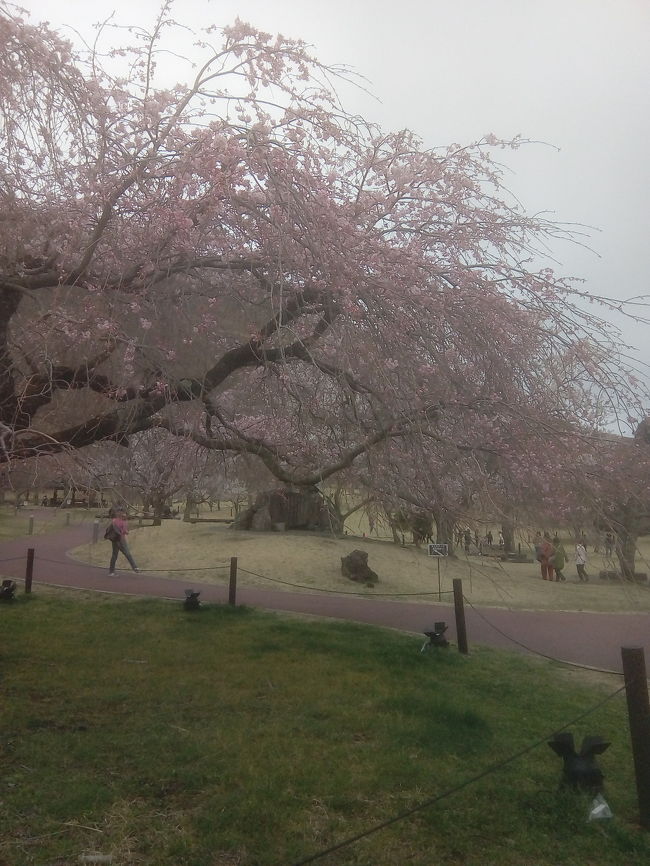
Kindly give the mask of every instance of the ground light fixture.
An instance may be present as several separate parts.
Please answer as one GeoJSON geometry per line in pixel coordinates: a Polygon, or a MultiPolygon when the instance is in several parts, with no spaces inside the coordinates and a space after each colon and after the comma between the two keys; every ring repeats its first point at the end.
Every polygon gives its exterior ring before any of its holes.
{"type": "Polygon", "coordinates": [[[579,754],[575,750],[573,734],[569,732],[561,732],[553,735],[548,744],[564,762],[561,785],[596,793],[602,791],[603,785],[603,774],[596,761],[596,755],[602,754],[611,744],[599,736],[586,736],[583,740],[579,754]]]}
{"type": "Polygon", "coordinates": [[[195,591],[191,589],[184,590],[185,598],[183,606],[185,610],[198,610],[202,604],[199,600],[200,592],[195,591]]]}
{"type": "Polygon", "coordinates": [[[15,580],[7,579],[3,579],[0,588],[0,602],[7,602],[14,601],[16,586],[15,580]]]}
{"type": "Polygon", "coordinates": [[[445,648],[449,646],[449,643],[444,634],[447,629],[447,624],[443,621],[441,622],[435,622],[433,630],[427,630],[422,633],[429,639],[422,644],[421,653],[430,648],[442,647],[445,648]]]}

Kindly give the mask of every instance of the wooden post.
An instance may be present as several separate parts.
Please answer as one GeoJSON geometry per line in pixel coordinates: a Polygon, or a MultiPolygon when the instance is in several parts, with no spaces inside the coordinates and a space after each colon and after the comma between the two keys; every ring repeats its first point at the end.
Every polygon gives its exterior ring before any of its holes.
{"type": "Polygon", "coordinates": [[[30,514],[29,519],[29,526],[28,533],[29,535],[33,535],[34,527],[34,514],[30,514]]]}
{"type": "Polygon", "coordinates": [[[455,609],[456,629],[458,648],[459,652],[463,654],[468,654],[468,647],[462,586],[462,580],[457,578],[453,580],[454,605],[455,609]]]}
{"type": "Polygon", "coordinates": [[[70,521],[71,517],[70,512],[66,512],[66,518],[65,525],[68,526],[70,525],[70,521]]]}
{"type": "Polygon", "coordinates": [[[621,651],[626,692],[630,733],[633,755],[639,811],[639,823],[645,830],[650,830],[650,708],[644,652],[643,647],[622,647],[621,651]]]}
{"type": "Polygon", "coordinates": [[[30,594],[32,589],[33,568],[34,558],[34,548],[29,548],[27,552],[27,557],[25,577],[25,589],[24,587],[25,594],[30,594]]]}
{"type": "Polygon", "coordinates": [[[99,536],[99,518],[95,518],[93,526],[93,536],[92,543],[95,544],[97,543],[99,536]]]}
{"type": "Polygon", "coordinates": [[[231,557],[230,564],[229,593],[229,604],[236,607],[236,597],[237,575],[237,557],[231,557]]]}

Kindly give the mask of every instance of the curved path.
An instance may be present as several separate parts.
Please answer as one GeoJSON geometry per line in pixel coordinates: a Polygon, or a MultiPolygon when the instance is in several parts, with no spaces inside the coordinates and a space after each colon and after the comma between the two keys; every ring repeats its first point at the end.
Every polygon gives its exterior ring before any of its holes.
{"type": "MultiPolygon", "coordinates": [[[[540,612],[466,606],[466,619],[469,644],[476,643],[500,648],[534,652],[557,659],[611,671],[621,672],[620,646],[642,646],[650,657],[650,613],[540,612]]],[[[117,577],[108,577],[107,569],[79,563],[67,555],[68,549],[92,542],[93,524],[86,523],[55,533],[25,537],[0,543],[0,575],[24,580],[28,547],[35,548],[33,587],[35,592],[39,582],[62,587],[132,595],[184,599],[184,589],[192,587],[191,581],[171,579],[148,573],[118,572],[117,577]]],[[[288,592],[240,585],[237,592],[237,603],[265,608],[349,620],[418,633],[431,628],[435,621],[447,621],[452,639],[455,631],[453,607],[448,604],[424,604],[382,600],[346,595],[288,592]]],[[[227,577],[222,585],[199,585],[202,601],[223,603],[228,601],[227,577]]],[[[99,541],[100,550],[108,555],[99,541]]]]}

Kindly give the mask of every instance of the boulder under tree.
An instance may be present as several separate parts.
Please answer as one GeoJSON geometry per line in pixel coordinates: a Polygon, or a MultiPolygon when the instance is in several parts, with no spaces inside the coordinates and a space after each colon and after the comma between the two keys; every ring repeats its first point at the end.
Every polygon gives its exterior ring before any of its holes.
{"type": "Polygon", "coordinates": [[[318,531],[336,531],[339,524],[321,493],[315,488],[302,489],[280,488],[259,494],[253,505],[237,516],[232,524],[232,528],[259,531],[299,529],[318,531]]]}

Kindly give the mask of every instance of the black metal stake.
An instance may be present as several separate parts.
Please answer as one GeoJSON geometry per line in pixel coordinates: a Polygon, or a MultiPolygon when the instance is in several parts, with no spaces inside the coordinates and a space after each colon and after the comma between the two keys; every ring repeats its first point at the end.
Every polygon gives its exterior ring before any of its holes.
{"type": "Polygon", "coordinates": [[[639,823],[645,830],[650,830],[650,703],[648,692],[644,651],[642,647],[622,647],[621,651],[626,692],[630,733],[633,754],[639,811],[639,823]]]}
{"type": "Polygon", "coordinates": [[[237,557],[231,557],[230,564],[229,593],[229,604],[232,606],[236,606],[237,570],[237,557]]]}
{"type": "Polygon", "coordinates": [[[32,589],[33,569],[35,548],[29,548],[27,552],[27,557],[25,577],[25,594],[30,594],[32,589]]]}
{"type": "Polygon", "coordinates": [[[455,578],[453,581],[454,605],[455,609],[456,629],[458,648],[459,652],[463,654],[468,654],[468,647],[464,607],[464,602],[461,579],[455,578]]]}

